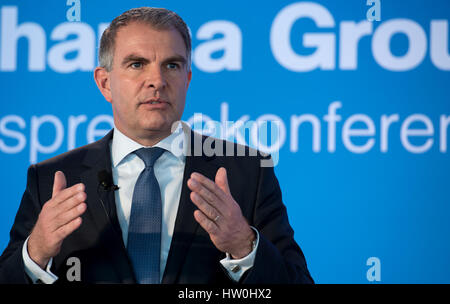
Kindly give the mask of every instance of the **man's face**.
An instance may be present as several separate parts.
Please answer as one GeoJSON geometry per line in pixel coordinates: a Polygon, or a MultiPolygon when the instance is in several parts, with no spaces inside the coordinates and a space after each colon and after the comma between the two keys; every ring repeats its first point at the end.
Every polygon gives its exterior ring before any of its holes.
{"type": "Polygon", "coordinates": [[[172,123],[181,119],[184,108],[186,95],[191,77],[191,73],[187,66],[186,48],[182,37],[175,29],[169,30],[156,30],[147,24],[134,22],[118,30],[116,37],[113,64],[110,72],[106,73],[105,92],[101,89],[104,96],[112,105],[115,126],[126,135],[136,141],[145,144],[156,139],[160,140],[170,134],[172,123]]]}

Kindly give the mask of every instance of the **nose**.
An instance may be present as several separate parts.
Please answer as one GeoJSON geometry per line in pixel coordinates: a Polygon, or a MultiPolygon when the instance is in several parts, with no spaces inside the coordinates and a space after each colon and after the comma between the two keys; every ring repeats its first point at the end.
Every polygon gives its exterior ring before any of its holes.
{"type": "Polygon", "coordinates": [[[159,66],[153,66],[155,67],[150,67],[146,74],[145,82],[144,86],[148,88],[152,88],[157,91],[162,89],[167,85],[166,81],[165,76],[162,70],[159,66]]]}

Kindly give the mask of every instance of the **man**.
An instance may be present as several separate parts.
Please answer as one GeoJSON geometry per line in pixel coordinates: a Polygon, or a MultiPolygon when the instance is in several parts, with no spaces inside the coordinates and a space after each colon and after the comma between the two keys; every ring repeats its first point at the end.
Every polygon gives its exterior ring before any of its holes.
{"type": "MultiPolygon", "coordinates": [[[[29,167],[27,186],[10,235],[11,239],[0,260],[0,282],[17,283],[48,283],[74,281],[94,283],[312,283],[303,254],[294,240],[273,168],[260,165],[266,156],[221,156],[195,152],[207,143],[215,148],[228,143],[196,134],[184,124],[178,123],[181,118],[192,73],[190,67],[191,42],[187,26],[178,15],[165,9],[140,8],[130,10],[115,18],[102,36],[99,54],[100,66],[94,71],[94,78],[103,96],[112,105],[115,128],[101,140],[29,167]],[[74,263],[78,263],[79,271],[70,276],[74,263]]],[[[232,143],[232,151],[244,149],[248,155],[255,151],[232,143]]]]}

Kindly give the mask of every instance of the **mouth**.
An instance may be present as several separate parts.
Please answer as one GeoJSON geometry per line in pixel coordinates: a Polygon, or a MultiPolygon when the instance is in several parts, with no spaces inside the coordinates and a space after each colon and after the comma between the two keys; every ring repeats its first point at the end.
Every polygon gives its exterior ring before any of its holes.
{"type": "Polygon", "coordinates": [[[139,106],[143,106],[150,109],[162,109],[169,106],[169,103],[166,101],[162,99],[158,98],[153,98],[146,100],[139,103],[139,106]]]}

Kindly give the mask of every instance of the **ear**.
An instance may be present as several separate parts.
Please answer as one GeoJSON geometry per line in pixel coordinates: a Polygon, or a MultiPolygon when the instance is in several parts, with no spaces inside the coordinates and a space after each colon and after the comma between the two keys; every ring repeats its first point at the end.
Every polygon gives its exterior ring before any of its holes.
{"type": "Polygon", "coordinates": [[[112,99],[112,97],[110,87],[110,75],[108,71],[105,68],[101,67],[97,67],[94,72],[94,78],[98,88],[106,100],[111,103],[112,99]]]}
{"type": "Polygon", "coordinates": [[[191,68],[188,72],[187,79],[187,88],[185,89],[188,89],[191,81],[192,75],[192,71],[191,68]]]}

